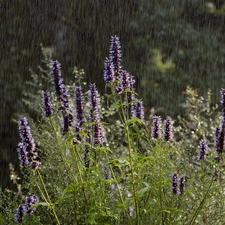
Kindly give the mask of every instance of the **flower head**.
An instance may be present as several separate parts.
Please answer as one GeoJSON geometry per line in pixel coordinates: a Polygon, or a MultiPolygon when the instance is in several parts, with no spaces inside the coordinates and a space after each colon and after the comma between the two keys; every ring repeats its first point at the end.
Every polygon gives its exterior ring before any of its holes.
{"type": "Polygon", "coordinates": [[[110,60],[113,64],[114,71],[116,79],[118,78],[120,73],[121,67],[121,48],[119,38],[116,36],[112,36],[111,39],[110,51],[109,52],[110,60]]]}
{"type": "Polygon", "coordinates": [[[19,131],[21,139],[21,142],[19,143],[17,151],[18,151],[19,158],[21,162],[21,166],[24,166],[29,164],[31,167],[32,162],[35,161],[36,157],[37,157],[37,153],[35,150],[35,145],[34,140],[31,133],[30,128],[28,125],[27,119],[25,116],[24,118],[20,118],[19,123],[19,131]]]}
{"type": "Polygon", "coordinates": [[[95,144],[99,144],[104,142],[104,132],[101,124],[95,124],[94,127],[94,142],[95,144]]]}
{"type": "Polygon", "coordinates": [[[63,130],[64,132],[68,132],[69,131],[71,126],[72,126],[73,118],[72,114],[68,113],[65,113],[63,116],[63,130]]]}
{"type": "Polygon", "coordinates": [[[179,190],[178,182],[179,182],[178,178],[178,174],[177,173],[173,173],[172,178],[172,190],[173,194],[179,194],[180,193],[179,190]]]}
{"type": "Polygon", "coordinates": [[[20,166],[25,166],[29,164],[29,162],[26,149],[21,141],[18,145],[17,152],[18,152],[18,156],[20,161],[20,166]]]}
{"type": "Polygon", "coordinates": [[[143,120],[144,118],[144,109],[142,100],[138,100],[135,105],[135,116],[140,119],[143,120]]]}
{"type": "Polygon", "coordinates": [[[133,89],[134,91],[134,87],[133,87],[135,82],[134,77],[129,74],[126,70],[121,70],[120,74],[121,86],[123,90],[128,89],[132,91],[133,89]]]}
{"type": "Polygon", "coordinates": [[[224,130],[220,127],[216,127],[216,129],[214,135],[214,142],[216,149],[217,152],[219,153],[223,153],[225,137],[224,130]]]}
{"type": "Polygon", "coordinates": [[[180,194],[184,194],[184,190],[185,186],[186,178],[185,176],[181,176],[180,181],[180,194]]]}
{"type": "Polygon", "coordinates": [[[90,87],[89,95],[90,97],[90,117],[93,122],[99,122],[99,114],[100,104],[100,100],[98,92],[95,84],[91,84],[90,87]]]}
{"type": "Polygon", "coordinates": [[[23,218],[27,211],[27,207],[24,205],[19,205],[19,206],[16,210],[15,219],[17,223],[22,223],[23,222],[23,218]]]}
{"type": "Polygon", "coordinates": [[[45,116],[47,117],[51,116],[53,112],[51,108],[51,105],[49,92],[45,91],[43,93],[43,103],[45,116]]]}
{"type": "Polygon", "coordinates": [[[35,195],[31,195],[33,196],[26,197],[25,205],[19,205],[19,206],[16,211],[15,218],[16,222],[20,223],[23,222],[23,217],[27,214],[32,214],[36,209],[36,207],[34,207],[31,209],[29,208],[33,205],[39,202],[39,200],[37,196],[35,195]]]}
{"type": "Polygon", "coordinates": [[[220,94],[221,92],[221,98],[222,112],[222,127],[224,130],[225,126],[225,89],[221,89],[220,94]]]}
{"type": "Polygon", "coordinates": [[[206,142],[204,140],[200,140],[199,147],[199,153],[198,160],[205,160],[206,159],[207,151],[207,147],[208,149],[206,142]]]}
{"type": "Polygon", "coordinates": [[[62,105],[60,108],[60,109],[65,110],[70,110],[72,113],[72,110],[70,108],[69,98],[69,94],[68,93],[65,85],[63,84],[61,85],[62,89],[61,88],[62,93],[60,97],[62,105]]]}
{"type": "Polygon", "coordinates": [[[62,94],[62,84],[63,84],[61,76],[61,67],[60,63],[56,60],[55,61],[51,61],[50,67],[51,71],[52,72],[50,72],[53,77],[53,79],[55,90],[56,95],[60,101],[60,98],[62,94]]]}
{"type": "Polygon", "coordinates": [[[173,136],[172,127],[172,121],[170,117],[167,117],[164,123],[165,130],[164,131],[164,139],[165,141],[169,141],[172,137],[173,136]]]}
{"type": "Polygon", "coordinates": [[[105,60],[104,78],[104,81],[107,83],[111,82],[115,80],[114,73],[114,67],[112,61],[110,61],[107,57],[105,60]]]}
{"type": "Polygon", "coordinates": [[[83,95],[81,87],[76,87],[75,90],[75,100],[76,116],[76,126],[75,131],[78,132],[80,131],[81,127],[84,122],[84,107],[83,103],[84,103],[83,95]]]}
{"type": "Polygon", "coordinates": [[[155,116],[157,115],[153,116],[153,120],[152,133],[152,137],[155,138],[160,138],[161,136],[161,132],[162,120],[160,116],[155,116]]]}
{"type": "Polygon", "coordinates": [[[36,207],[35,207],[31,209],[29,209],[32,205],[38,203],[39,201],[38,197],[35,195],[31,195],[33,196],[26,197],[26,201],[25,204],[27,208],[27,212],[28,214],[32,214],[36,209],[36,207]]]}
{"type": "Polygon", "coordinates": [[[93,134],[95,144],[99,144],[104,142],[104,134],[103,129],[101,124],[99,124],[100,120],[99,112],[100,108],[100,100],[98,92],[95,84],[91,84],[90,87],[89,95],[90,97],[90,116],[91,122],[92,122],[96,123],[92,126],[94,135],[93,134]]]}

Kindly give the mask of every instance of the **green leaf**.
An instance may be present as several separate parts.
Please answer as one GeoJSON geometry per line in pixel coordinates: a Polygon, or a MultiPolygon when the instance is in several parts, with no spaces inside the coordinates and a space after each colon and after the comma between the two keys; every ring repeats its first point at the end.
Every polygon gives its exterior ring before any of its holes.
{"type": "Polygon", "coordinates": [[[148,186],[147,187],[143,188],[142,189],[138,191],[138,196],[141,197],[151,188],[148,186]]]}
{"type": "Polygon", "coordinates": [[[143,121],[140,119],[136,117],[132,117],[131,119],[127,120],[127,124],[130,125],[135,123],[142,124],[143,124],[143,121]]]}
{"type": "Polygon", "coordinates": [[[77,191],[79,187],[79,184],[75,183],[73,184],[72,184],[66,187],[63,192],[62,195],[63,196],[67,194],[68,193],[73,193],[77,191]]]}

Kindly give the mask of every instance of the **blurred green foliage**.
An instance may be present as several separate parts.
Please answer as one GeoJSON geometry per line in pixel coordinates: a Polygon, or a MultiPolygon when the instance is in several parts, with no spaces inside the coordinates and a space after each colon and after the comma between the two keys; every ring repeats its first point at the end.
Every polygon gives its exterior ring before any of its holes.
{"type": "Polygon", "coordinates": [[[224,82],[225,39],[223,34],[225,13],[224,12],[224,1],[185,0],[181,1],[177,0],[129,0],[124,1],[118,0],[111,2],[104,0],[95,1],[87,0],[68,0],[63,2],[59,0],[40,1],[36,0],[16,1],[0,0],[0,69],[0,93],[2,100],[2,110],[0,114],[0,132],[1,154],[0,163],[2,167],[0,171],[0,184],[5,186],[9,162],[17,158],[16,148],[18,140],[17,124],[12,121],[17,118],[16,114],[22,114],[26,108],[21,102],[24,92],[29,92],[25,87],[24,82],[31,79],[29,68],[36,70],[36,65],[40,64],[42,55],[40,46],[41,42],[46,50],[52,53],[53,58],[61,61],[65,83],[73,77],[73,67],[77,66],[84,69],[87,82],[95,82],[104,92],[103,74],[104,59],[108,51],[108,42],[110,35],[119,35],[123,49],[123,66],[137,78],[137,91],[143,99],[146,107],[155,107],[158,112],[163,115],[175,116],[185,113],[180,105],[184,100],[185,96],[181,94],[189,84],[193,89],[198,88],[200,94],[206,93],[209,87],[212,91],[212,101],[219,102],[219,91],[224,82]]]}

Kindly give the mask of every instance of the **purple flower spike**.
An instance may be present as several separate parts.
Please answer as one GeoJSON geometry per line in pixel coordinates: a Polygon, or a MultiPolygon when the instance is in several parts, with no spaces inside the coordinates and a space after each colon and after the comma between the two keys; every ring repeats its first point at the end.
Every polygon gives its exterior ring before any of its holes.
{"type": "Polygon", "coordinates": [[[32,205],[38,203],[39,201],[38,197],[35,195],[31,195],[33,196],[26,197],[26,201],[25,204],[27,208],[27,212],[28,214],[32,214],[36,209],[36,207],[35,207],[31,209],[29,209],[32,205]]]}
{"type": "Polygon", "coordinates": [[[206,142],[204,140],[200,140],[199,147],[199,153],[198,160],[205,160],[206,159],[207,151],[207,147],[208,149],[206,142]]]}
{"type": "Polygon", "coordinates": [[[90,87],[89,95],[90,97],[90,110],[91,108],[90,116],[93,122],[99,122],[99,115],[98,111],[100,108],[100,100],[98,92],[95,84],[91,84],[90,87]]]}
{"type": "MultiPolygon", "coordinates": [[[[57,97],[57,100],[62,104],[59,108],[59,110],[65,110],[70,111],[70,120],[73,120],[72,115],[72,110],[70,109],[69,96],[66,87],[63,83],[62,81],[60,69],[60,65],[57,60],[56,61],[52,61],[51,64],[50,69],[51,67],[51,74],[53,75],[53,79],[55,88],[55,92],[57,97]]],[[[63,116],[65,117],[65,115],[63,116]]],[[[65,120],[65,118],[63,119],[65,120]]]]}
{"type": "Polygon", "coordinates": [[[71,126],[72,126],[73,118],[73,116],[69,113],[67,113],[63,115],[63,130],[64,132],[68,132],[69,131],[71,126]]]}
{"type": "Polygon", "coordinates": [[[19,122],[19,131],[23,146],[25,149],[27,153],[28,158],[31,157],[35,157],[36,153],[35,152],[35,145],[34,140],[31,133],[30,128],[28,125],[27,118],[25,117],[23,118],[21,118],[19,122]]]}
{"type": "Polygon", "coordinates": [[[105,63],[104,78],[105,82],[107,83],[111,82],[115,80],[114,73],[114,67],[112,62],[107,58],[105,59],[105,63]]]}
{"type": "Polygon", "coordinates": [[[61,97],[62,107],[61,109],[66,110],[70,110],[69,96],[66,88],[64,84],[62,84],[62,93],[61,97]]]}
{"type": "Polygon", "coordinates": [[[21,223],[23,222],[23,217],[27,214],[32,214],[36,209],[36,207],[35,207],[31,209],[30,208],[32,205],[38,203],[39,201],[38,197],[35,195],[31,195],[33,196],[26,197],[25,205],[21,205],[17,208],[16,212],[17,210],[15,217],[16,222],[21,223]]]}
{"type": "Polygon", "coordinates": [[[38,168],[41,163],[42,162],[40,162],[36,160],[33,161],[29,164],[32,169],[34,169],[38,168]]]}
{"type": "Polygon", "coordinates": [[[112,38],[111,36],[111,44],[109,54],[110,52],[109,56],[110,54],[110,60],[113,64],[116,80],[117,78],[118,80],[121,68],[121,48],[119,38],[117,36],[113,36],[112,38]]]}
{"type": "Polygon", "coordinates": [[[134,87],[133,87],[135,82],[134,77],[129,74],[126,70],[122,70],[120,73],[121,86],[123,90],[128,89],[132,91],[133,89],[134,91],[134,87]]]}
{"type": "Polygon", "coordinates": [[[94,143],[96,144],[100,144],[104,142],[104,138],[102,126],[99,124],[95,124],[94,127],[94,143]]]}
{"type": "MultiPolygon", "coordinates": [[[[75,132],[79,132],[80,131],[82,126],[84,122],[84,109],[83,102],[84,104],[83,94],[81,88],[82,87],[76,87],[75,90],[75,101],[76,115],[76,119],[75,132]]],[[[82,139],[81,135],[77,135],[77,139],[78,141],[82,141],[82,139]]]]}
{"type": "Polygon", "coordinates": [[[179,193],[178,180],[178,174],[177,173],[173,173],[172,178],[172,190],[173,194],[179,194],[180,192],[179,193]]]}
{"type": "Polygon", "coordinates": [[[162,121],[160,116],[153,116],[153,122],[152,133],[152,137],[155,138],[160,138],[161,136],[161,131],[162,121]]]}
{"type": "Polygon", "coordinates": [[[103,129],[101,124],[99,124],[100,120],[99,114],[100,104],[100,100],[98,92],[95,84],[91,84],[90,87],[89,96],[90,94],[90,116],[91,122],[94,122],[93,128],[94,136],[93,134],[95,144],[99,144],[104,142],[104,134],[103,129]]]}
{"type": "Polygon", "coordinates": [[[45,116],[47,117],[51,116],[53,112],[51,108],[51,105],[49,92],[45,91],[43,93],[43,103],[45,116]]]}
{"type": "Polygon", "coordinates": [[[81,127],[84,122],[84,109],[83,102],[84,104],[83,94],[81,88],[82,87],[76,87],[75,90],[75,100],[76,116],[76,130],[74,131],[79,132],[81,127]]]}
{"type": "Polygon", "coordinates": [[[56,60],[55,61],[51,61],[51,65],[50,66],[51,72],[50,72],[53,77],[54,84],[56,96],[58,97],[58,99],[59,101],[62,94],[62,86],[61,71],[60,72],[61,67],[60,63],[56,60]]]}
{"type": "Polygon", "coordinates": [[[186,178],[187,177],[183,176],[180,178],[180,194],[184,194],[184,190],[185,186],[186,178]]]}
{"type": "Polygon", "coordinates": [[[221,99],[222,111],[222,128],[225,129],[225,89],[221,89],[221,93],[220,91],[221,95],[221,99]]]}
{"type": "Polygon", "coordinates": [[[16,211],[15,219],[17,223],[22,223],[23,222],[23,218],[27,211],[27,207],[24,205],[19,205],[19,206],[16,211]]]}
{"type": "Polygon", "coordinates": [[[172,127],[172,121],[170,117],[167,117],[164,123],[165,127],[164,135],[164,139],[165,141],[169,141],[173,136],[172,127]]]}
{"type": "Polygon", "coordinates": [[[31,133],[30,128],[28,125],[28,123],[26,117],[22,118],[21,118],[19,122],[19,131],[21,139],[21,142],[19,143],[17,151],[18,151],[19,158],[21,162],[20,163],[21,166],[24,166],[29,164],[31,166],[32,161],[34,161],[35,160],[37,156],[37,152],[35,152],[35,145],[34,140],[31,133]]]}
{"type": "Polygon", "coordinates": [[[18,146],[17,150],[20,162],[20,166],[25,166],[29,164],[27,153],[27,152],[23,144],[24,143],[19,143],[18,146]]]}
{"type": "Polygon", "coordinates": [[[219,154],[222,153],[223,153],[225,137],[224,130],[223,131],[220,127],[216,127],[216,129],[214,135],[214,142],[216,149],[216,150],[219,154]]]}
{"type": "Polygon", "coordinates": [[[142,100],[138,100],[136,103],[135,108],[135,113],[136,117],[142,120],[144,119],[144,109],[142,100]]]}

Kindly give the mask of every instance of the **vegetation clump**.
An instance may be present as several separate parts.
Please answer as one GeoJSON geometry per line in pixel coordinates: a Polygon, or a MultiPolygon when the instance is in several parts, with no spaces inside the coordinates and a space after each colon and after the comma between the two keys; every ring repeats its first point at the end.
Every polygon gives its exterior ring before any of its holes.
{"type": "Polygon", "coordinates": [[[58,61],[48,60],[49,69],[45,78],[53,84],[54,88],[40,92],[41,96],[34,96],[31,104],[39,102],[40,107],[39,122],[34,122],[30,117],[21,117],[19,121],[19,132],[21,140],[18,146],[18,152],[23,179],[22,187],[17,181],[18,175],[11,169],[12,177],[18,189],[18,193],[1,192],[0,207],[3,212],[0,218],[1,224],[13,224],[17,223],[38,225],[43,224],[138,224],[213,224],[223,224],[224,212],[224,189],[225,185],[224,176],[224,114],[225,110],[224,97],[224,88],[221,92],[222,102],[222,119],[220,119],[215,107],[210,104],[210,91],[206,100],[189,87],[186,92],[187,100],[185,105],[188,115],[185,119],[180,117],[176,127],[171,117],[166,117],[164,121],[153,112],[149,119],[145,116],[143,102],[135,91],[135,78],[122,68],[122,54],[118,36],[112,36],[109,53],[105,61],[104,77],[105,83],[105,94],[100,96],[96,84],[92,83],[88,88],[84,82],[81,71],[75,70],[76,80],[73,86],[65,86],[61,74],[61,67],[58,61]]]}

